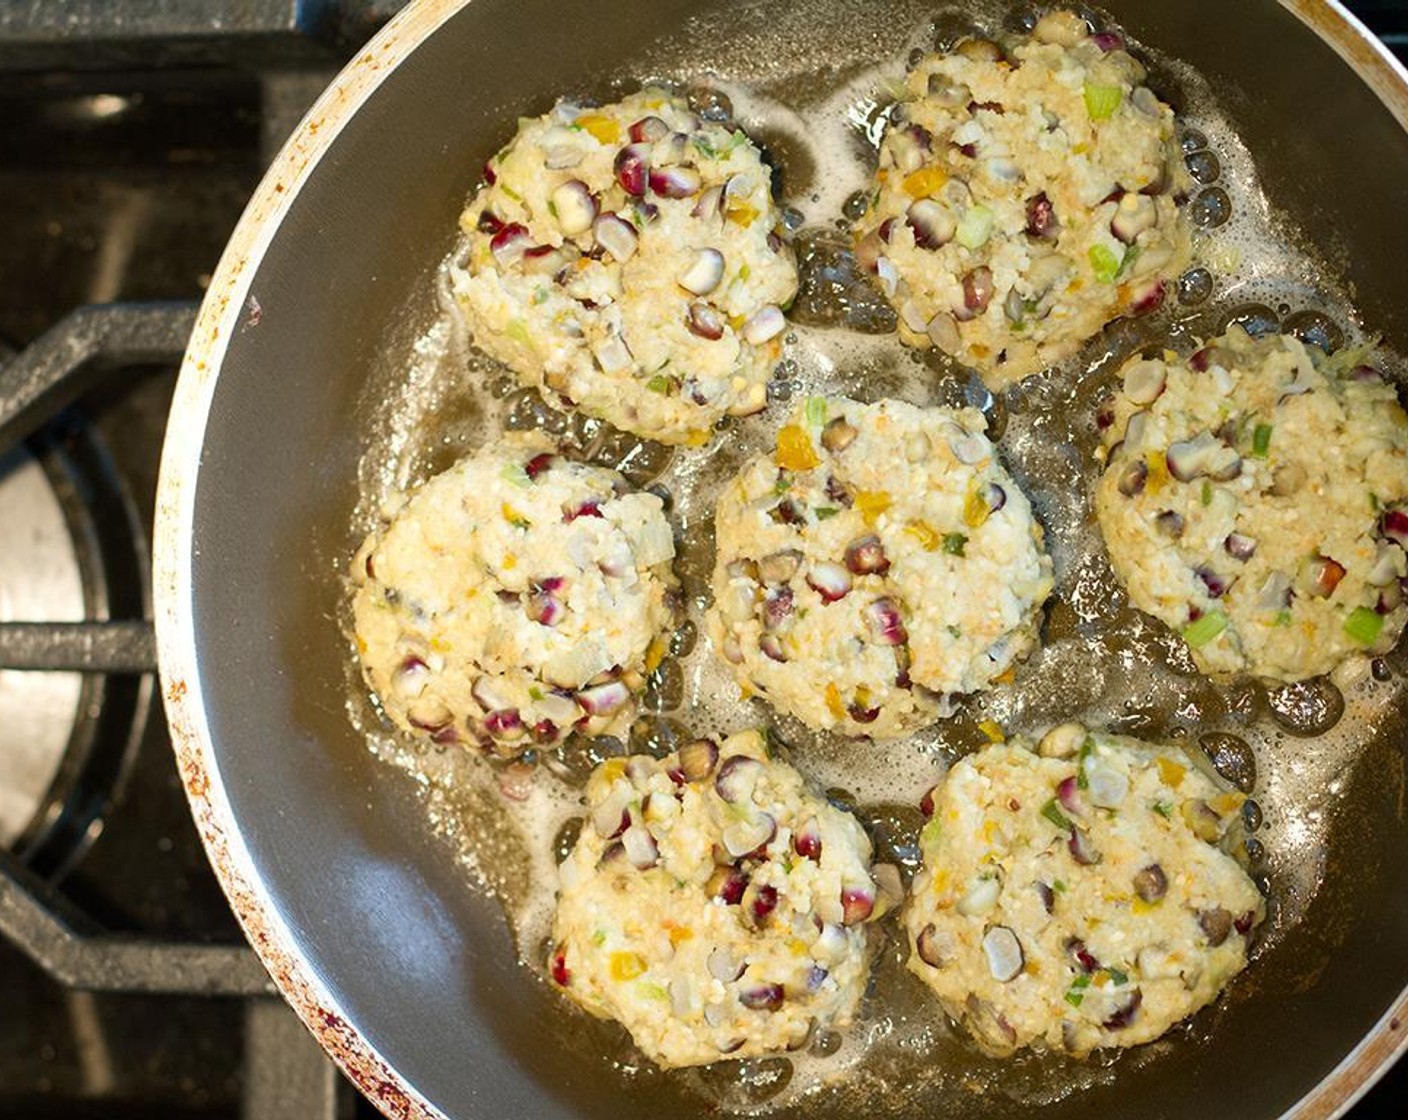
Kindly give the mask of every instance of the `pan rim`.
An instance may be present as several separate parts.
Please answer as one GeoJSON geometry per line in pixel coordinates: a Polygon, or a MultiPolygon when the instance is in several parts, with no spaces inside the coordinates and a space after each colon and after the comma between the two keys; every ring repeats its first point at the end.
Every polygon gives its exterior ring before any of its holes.
{"type": "MultiPolygon", "coordinates": [[[[316,102],[270,166],[239,221],[213,275],[184,356],[166,430],[157,491],[153,562],[154,616],[163,699],[179,773],[208,858],[245,935],[286,1001],[350,1080],[386,1114],[414,1120],[450,1120],[365,1039],[323,982],[272,902],[263,877],[250,852],[224,786],[204,703],[196,639],[192,561],[196,497],[209,412],[229,345],[245,312],[252,280],[296,199],[340,134],[380,85],[444,24],[474,0],[413,0],[347,64],[316,102]]],[[[1304,1096],[1281,1115],[1280,1120],[1333,1120],[1354,1105],[1408,1048],[1408,991],[1406,987],[1353,1049],[1304,1096]]],[[[1351,67],[1408,133],[1408,69],[1338,0],[1277,0],[1351,67]]]]}
{"type": "Polygon", "coordinates": [[[246,310],[251,283],[290,209],[334,142],[385,80],[442,25],[474,0],[416,0],[399,13],[351,59],[313,105],[268,168],[241,217],[211,279],[182,362],[168,420],[157,485],[153,566],[154,624],[163,701],[181,779],[206,854],[244,934],[287,1003],[345,1075],[384,1113],[411,1120],[451,1120],[422,1094],[356,1029],[272,902],[225,789],[205,708],[196,639],[192,561],[195,503],[208,419],[228,347],[246,310]]]}

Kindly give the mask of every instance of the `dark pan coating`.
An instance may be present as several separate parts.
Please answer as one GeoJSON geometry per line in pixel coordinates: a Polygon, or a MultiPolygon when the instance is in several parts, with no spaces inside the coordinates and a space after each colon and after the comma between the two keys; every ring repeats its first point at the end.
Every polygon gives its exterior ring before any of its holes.
{"type": "MultiPolygon", "coordinates": [[[[551,0],[476,0],[384,81],[310,176],[253,275],[230,289],[217,277],[213,300],[254,294],[265,312],[256,330],[233,305],[223,325],[236,330],[220,369],[200,459],[178,455],[165,466],[195,488],[191,538],[168,508],[160,532],[161,572],[169,578],[176,553],[191,557],[196,661],[170,656],[164,665],[186,777],[211,849],[259,950],[329,1048],[353,1065],[360,1085],[394,1115],[411,1107],[398,1075],[450,1116],[623,1117],[696,1114],[700,1097],[681,1080],[641,1075],[630,1089],[586,1052],[598,1036],[559,1046],[561,1007],[518,967],[496,906],[467,882],[426,827],[409,783],[388,780],[343,711],[345,650],[333,625],[342,589],[331,574],[354,546],[349,528],[379,349],[404,343],[432,317],[427,278],[444,254],[467,186],[517,110],[542,111],[555,90],[597,89],[632,69],[628,46],[674,32],[697,4],[601,2],[576,19],[551,0]],[[194,746],[182,696],[200,695],[214,744],[209,761],[194,746]],[[310,992],[298,960],[311,962],[325,993],[310,992]],[[216,776],[229,808],[205,800],[216,776]],[[223,845],[235,838],[249,849],[248,864],[223,845]],[[358,1036],[385,1058],[373,1063],[358,1036]]],[[[1295,1105],[1357,1045],[1408,980],[1408,824],[1404,814],[1403,727],[1391,727],[1365,756],[1337,803],[1325,884],[1307,918],[1257,970],[1254,988],[1219,1010],[1213,1042],[1179,1047],[1044,1111],[1051,1118],[1114,1113],[1133,1119],[1203,1112],[1272,1117],[1295,1105]]],[[[1400,124],[1331,49],[1276,3],[1203,0],[1156,6],[1129,1],[1109,8],[1136,36],[1194,64],[1221,93],[1276,200],[1304,228],[1332,224],[1363,314],[1397,351],[1408,351],[1408,225],[1400,221],[1408,152],[1400,124]]],[[[1010,1114],[1002,1095],[927,1101],[924,1116],[1010,1114]]],[[[197,331],[197,354],[207,349],[222,309],[212,302],[197,331]]],[[[157,587],[166,609],[187,613],[165,581],[157,587]]],[[[740,7],[739,20],[769,20],[770,6],[740,7]]],[[[176,651],[171,622],[163,622],[164,653],[176,651]]],[[[832,1111],[824,1101],[801,1110],[813,1117],[832,1111]]],[[[184,490],[167,477],[164,498],[184,490]]],[[[188,434],[198,415],[177,416],[188,434]]]]}

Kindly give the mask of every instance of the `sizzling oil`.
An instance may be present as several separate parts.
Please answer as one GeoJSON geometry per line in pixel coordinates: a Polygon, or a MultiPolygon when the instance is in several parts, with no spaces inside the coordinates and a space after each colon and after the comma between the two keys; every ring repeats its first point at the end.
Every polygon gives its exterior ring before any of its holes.
{"type": "MultiPolygon", "coordinates": [[[[361,466],[357,533],[397,506],[408,489],[509,428],[545,427],[581,457],[611,465],[669,495],[691,621],[646,699],[628,747],[664,751],[681,737],[771,725],[802,772],[856,810],[870,828],[879,856],[915,870],[919,799],[955,759],[987,742],[980,720],[1030,737],[1067,718],[1202,750],[1226,778],[1253,795],[1248,814],[1257,873],[1272,904],[1255,956],[1266,958],[1303,917],[1324,877],[1328,831],[1355,761],[1375,739],[1395,729],[1402,677],[1386,665],[1348,667],[1330,680],[1270,692],[1257,683],[1213,684],[1196,672],[1181,641],[1129,606],[1104,554],[1090,500],[1098,468],[1093,413],[1126,356],[1154,343],[1186,347],[1232,320],[1341,333],[1349,345],[1363,340],[1353,308],[1321,250],[1273,210],[1257,180],[1251,159],[1197,73],[1152,51],[1143,51],[1181,90],[1184,146],[1198,179],[1199,255],[1212,274],[1185,283],[1181,304],[1154,321],[1118,322],[1071,360],[996,396],[941,356],[908,352],[887,329],[894,320],[841,253],[848,200],[868,183],[892,90],[909,56],[973,26],[998,28],[1023,16],[999,9],[938,12],[917,2],[892,5],[884,27],[861,21],[843,0],[826,0],[749,17],[700,16],[642,60],[639,75],[707,85],[729,98],[737,121],[772,153],[801,250],[803,291],[764,415],[734,422],[704,451],[672,453],[554,409],[471,349],[443,272],[436,280],[442,315],[425,336],[386,352],[396,390],[378,401],[375,429],[361,466]],[[953,717],[905,740],[878,744],[811,732],[758,701],[746,702],[701,633],[713,555],[711,519],[716,493],[747,458],[769,448],[792,399],[814,393],[980,406],[1046,531],[1057,579],[1039,651],[1010,684],[961,703],[953,717]]],[[[739,1113],[864,1102],[872,1116],[958,1110],[971,1094],[998,1091],[1015,1106],[1050,1102],[1180,1047],[1206,1044],[1212,1014],[1139,1051],[1076,1062],[1032,1054],[1001,1063],[979,1057],[944,1021],[921,985],[907,974],[898,926],[886,920],[874,980],[857,1023],[841,1033],[821,1032],[797,1055],[659,1075],[617,1030],[563,1031],[562,1046],[597,1047],[626,1079],[682,1078],[708,1107],[739,1113]]],[[[582,783],[593,762],[627,745],[607,742],[561,748],[530,764],[490,765],[459,750],[426,747],[386,731],[349,657],[349,709],[376,754],[422,785],[428,818],[469,874],[501,900],[525,966],[541,975],[559,859],[574,835],[582,783]]],[[[1233,991],[1255,985],[1255,963],[1233,991]]]]}

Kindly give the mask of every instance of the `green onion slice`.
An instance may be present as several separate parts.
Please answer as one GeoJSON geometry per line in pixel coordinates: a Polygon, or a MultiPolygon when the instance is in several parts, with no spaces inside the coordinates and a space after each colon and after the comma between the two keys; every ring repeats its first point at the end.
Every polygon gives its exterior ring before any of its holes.
{"type": "Polygon", "coordinates": [[[1226,615],[1220,611],[1215,610],[1209,612],[1187,626],[1182,630],[1181,634],[1186,643],[1193,649],[1200,649],[1215,639],[1226,629],[1228,622],[1226,615]]]}
{"type": "Polygon", "coordinates": [[[1353,639],[1361,645],[1370,646],[1377,640],[1383,628],[1384,618],[1374,610],[1363,607],[1356,607],[1345,620],[1344,631],[1353,639]]]}
{"type": "Polygon", "coordinates": [[[1091,247],[1088,252],[1088,257],[1098,280],[1105,283],[1114,283],[1122,261],[1107,245],[1098,244],[1091,247]]]}
{"type": "Polygon", "coordinates": [[[984,206],[978,205],[970,208],[960,221],[955,232],[955,239],[962,246],[971,250],[979,248],[989,240],[994,226],[995,216],[992,210],[984,206]]]}
{"type": "Polygon", "coordinates": [[[1100,121],[1110,118],[1123,102],[1123,90],[1118,86],[1105,85],[1087,82],[1084,87],[1084,100],[1090,120],[1100,121]]]}
{"type": "Polygon", "coordinates": [[[1062,811],[1053,797],[1041,807],[1040,811],[1042,816],[1052,823],[1056,828],[1067,832],[1072,831],[1074,827],[1073,823],[1062,811]]]}

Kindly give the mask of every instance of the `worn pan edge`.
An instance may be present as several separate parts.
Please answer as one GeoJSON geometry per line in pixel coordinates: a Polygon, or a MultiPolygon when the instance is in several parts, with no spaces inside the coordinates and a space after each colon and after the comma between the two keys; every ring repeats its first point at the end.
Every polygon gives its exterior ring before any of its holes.
{"type": "Polygon", "coordinates": [[[184,355],[168,423],[158,481],[154,535],[153,594],[159,669],[165,709],[181,779],[205,850],[244,933],[285,999],[346,1075],[385,1114],[408,1120],[448,1120],[364,1039],[320,981],[270,900],[224,789],[203,700],[194,621],[192,558],[195,498],[206,425],[227,347],[246,311],[249,288],[269,246],[304,185],[347,124],[386,78],[442,24],[472,0],[419,0],[405,8],[353,58],[318,99],[276,157],[247,206],[217,266],[184,355]]]}
{"type": "Polygon", "coordinates": [[[1340,56],[1370,88],[1408,133],[1408,68],[1351,12],[1337,0],[1278,0],[1281,4],[1293,13],[1340,56]]]}
{"type": "MultiPolygon", "coordinates": [[[[415,0],[361,50],[322,94],[271,165],[240,220],[212,278],[183,361],[167,428],[157,492],[153,572],[155,623],[164,704],[181,778],[206,852],[243,931],[284,997],[349,1079],[387,1115],[410,1120],[447,1120],[444,1114],[414,1088],[361,1035],[323,985],[273,904],[247,847],[224,788],[203,701],[194,620],[191,552],[196,491],[207,419],[228,345],[245,313],[250,284],[289,208],[343,129],[384,80],[439,27],[473,0],[415,0]]],[[[1280,1120],[1333,1120],[1361,1099],[1408,1046],[1408,992],[1406,988],[1357,1046],[1280,1120]]],[[[1278,0],[1346,61],[1408,133],[1408,70],[1337,0],[1278,0]]]]}

